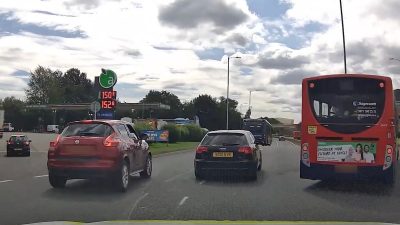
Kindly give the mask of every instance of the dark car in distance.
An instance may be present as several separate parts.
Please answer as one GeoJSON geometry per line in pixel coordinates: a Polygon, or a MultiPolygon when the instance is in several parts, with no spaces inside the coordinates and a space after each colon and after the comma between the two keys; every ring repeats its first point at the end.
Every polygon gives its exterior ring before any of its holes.
{"type": "Polygon", "coordinates": [[[18,155],[30,156],[30,146],[31,140],[29,140],[27,136],[22,134],[20,135],[12,135],[7,142],[7,148],[6,146],[7,152],[7,156],[18,155]]]}
{"type": "Polygon", "coordinates": [[[55,188],[61,188],[65,186],[68,179],[108,178],[119,191],[125,192],[128,187],[130,175],[139,173],[142,178],[149,178],[152,173],[152,156],[146,141],[146,134],[139,138],[132,123],[118,120],[87,120],[69,123],[55,141],[50,143],[50,147],[48,153],[48,162],[49,182],[55,188]]]}
{"type": "Polygon", "coordinates": [[[209,175],[232,173],[238,173],[252,179],[257,179],[257,171],[261,170],[262,164],[262,157],[260,149],[255,143],[255,139],[250,131],[242,130],[222,130],[218,131],[214,131],[207,133],[197,148],[194,161],[195,173],[196,178],[202,179],[209,175]]]}

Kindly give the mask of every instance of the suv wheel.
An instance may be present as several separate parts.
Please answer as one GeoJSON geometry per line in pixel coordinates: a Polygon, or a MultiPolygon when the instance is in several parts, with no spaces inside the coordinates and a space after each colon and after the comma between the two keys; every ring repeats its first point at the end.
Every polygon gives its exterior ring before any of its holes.
{"type": "Polygon", "coordinates": [[[114,178],[117,190],[121,191],[122,192],[126,192],[129,184],[129,168],[128,163],[124,160],[119,171],[118,170],[114,178]]]}
{"type": "Polygon", "coordinates": [[[6,156],[8,157],[12,156],[11,151],[9,150],[7,150],[6,156]]]}
{"type": "Polygon", "coordinates": [[[259,161],[259,164],[257,168],[258,171],[261,171],[262,167],[262,156],[259,161]]]}
{"type": "Polygon", "coordinates": [[[64,177],[53,175],[49,173],[49,181],[52,187],[57,188],[64,188],[66,184],[67,179],[64,177]]]}
{"type": "Polygon", "coordinates": [[[146,164],[144,169],[141,173],[140,171],[140,176],[143,178],[147,178],[151,177],[152,171],[152,160],[150,155],[149,155],[146,160],[146,164]]]}

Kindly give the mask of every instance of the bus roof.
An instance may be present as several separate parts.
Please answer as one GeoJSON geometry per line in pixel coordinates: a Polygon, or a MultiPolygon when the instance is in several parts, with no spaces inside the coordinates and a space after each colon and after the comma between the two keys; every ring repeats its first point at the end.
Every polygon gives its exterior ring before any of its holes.
{"type": "Polygon", "coordinates": [[[267,125],[272,126],[269,122],[268,120],[259,118],[257,119],[243,119],[244,122],[248,122],[246,121],[253,122],[253,121],[256,122],[260,122],[265,121],[267,125]]]}
{"type": "Polygon", "coordinates": [[[329,75],[324,75],[309,77],[303,79],[303,81],[316,80],[329,78],[333,78],[350,77],[360,77],[365,78],[382,79],[387,81],[391,81],[391,78],[387,76],[378,75],[360,74],[333,74],[329,75]]]}

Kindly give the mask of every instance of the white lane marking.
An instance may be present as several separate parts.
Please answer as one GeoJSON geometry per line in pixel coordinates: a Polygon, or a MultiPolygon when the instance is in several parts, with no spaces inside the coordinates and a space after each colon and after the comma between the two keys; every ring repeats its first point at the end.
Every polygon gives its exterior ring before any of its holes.
{"type": "Polygon", "coordinates": [[[176,175],[165,180],[164,182],[170,182],[180,177],[193,172],[193,170],[190,170],[190,171],[180,174],[176,175]]]}
{"type": "Polygon", "coordinates": [[[39,176],[34,176],[34,178],[48,177],[48,175],[37,175],[39,176]]]}
{"type": "Polygon", "coordinates": [[[280,140],[276,141],[276,146],[277,144],[276,148],[278,149],[279,147],[279,143],[278,145],[279,141],[280,140]]]}
{"type": "Polygon", "coordinates": [[[201,180],[203,181],[199,182],[200,185],[204,184],[206,181],[205,180],[201,180]]]}
{"type": "Polygon", "coordinates": [[[186,196],[184,197],[183,197],[181,201],[179,203],[178,207],[183,205],[185,202],[185,201],[190,197],[186,196]]]}
{"type": "Polygon", "coordinates": [[[14,181],[12,180],[4,180],[0,181],[0,183],[4,183],[14,181]]]}
{"type": "Polygon", "coordinates": [[[140,202],[141,201],[147,196],[148,196],[149,193],[145,193],[137,199],[132,206],[130,211],[129,212],[128,216],[128,220],[130,220],[133,212],[136,208],[137,206],[140,202]]]}

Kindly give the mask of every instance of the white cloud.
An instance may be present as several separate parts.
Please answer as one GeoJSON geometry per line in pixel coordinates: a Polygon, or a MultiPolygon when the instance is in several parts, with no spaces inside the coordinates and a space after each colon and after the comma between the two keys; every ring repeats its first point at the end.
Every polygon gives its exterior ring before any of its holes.
{"type": "MultiPolygon", "coordinates": [[[[100,68],[109,68],[115,70],[119,76],[119,81],[124,83],[124,91],[120,97],[122,101],[137,100],[143,97],[138,95],[149,89],[167,89],[175,93],[182,99],[189,99],[205,93],[215,96],[225,95],[226,79],[227,73],[226,56],[219,60],[201,60],[195,52],[215,48],[223,49],[226,55],[239,55],[243,58],[231,61],[231,89],[240,104],[248,103],[248,90],[261,90],[254,93],[252,101],[254,116],[286,116],[299,120],[298,106],[300,84],[285,85],[281,84],[307,75],[327,74],[343,72],[341,32],[339,2],[335,0],[285,0],[291,7],[283,17],[264,21],[249,11],[246,0],[218,0],[217,4],[226,6],[234,12],[226,15],[239,15],[238,19],[224,26],[227,21],[218,17],[212,9],[205,15],[213,15],[214,20],[200,16],[198,20],[180,21],[186,18],[174,18],[168,21],[180,22],[173,25],[160,20],[160,9],[170,6],[174,0],[140,1],[117,1],[93,0],[85,2],[70,0],[57,1],[23,0],[3,0],[0,9],[0,13],[10,13],[11,19],[25,25],[29,24],[79,35],[73,38],[36,33],[28,29],[16,33],[0,34],[0,85],[12,82],[13,86],[0,92],[1,96],[13,95],[23,97],[26,84],[23,80],[10,75],[17,70],[31,71],[39,64],[64,71],[72,67],[78,68],[92,78],[100,73],[100,68]],[[324,24],[324,29],[306,33],[312,23],[324,24]],[[242,66],[252,69],[251,75],[243,76],[240,71],[242,66]],[[267,101],[278,98],[287,103],[281,105],[267,101]],[[132,95],[128,90],[130,85],[141,90],[132,95]],[[295,49],[289,47],[291,41],[300,46],[295,49]],[[305,43],[299,43],[295,38],[303,38],[305,43]],[[193,26],[180,28],[189,24],[193,26]]],[[[400,84],[400,63],[388,60],[389,57],[400,57],[400,26],[396,0],[389,0],[384,4],[371,0],[362,1],[354,0],[343,0],[348,56],[348,72],[378,73],[393,76],[395,87],[400,84]]],[[[179,2],[194,3],[185,0],[179,2]]]]}

